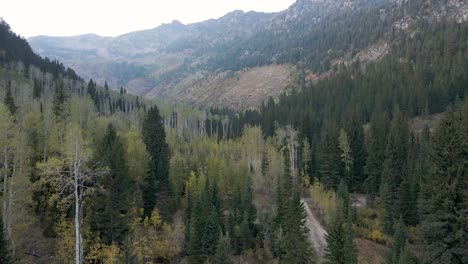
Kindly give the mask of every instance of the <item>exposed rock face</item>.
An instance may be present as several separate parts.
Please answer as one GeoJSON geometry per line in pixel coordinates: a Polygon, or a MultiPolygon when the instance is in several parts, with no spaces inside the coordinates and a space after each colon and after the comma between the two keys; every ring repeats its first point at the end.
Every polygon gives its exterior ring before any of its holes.
{"type": "MultiPolygon", "coordinates": [[[[91,34],[71,37],[57,37],[37,36],[29,39],[31,46],[40,55],[58,59],[74,69],[86,79],[92,78],[100,83],[108,82],[110,86],[116,88],[125,87],[128,92],[149,97],[156,97],[205,105],[223,105],[238,109],[257,106],[270,96],[275,96],[288,88],[297,69],[302,70],[304,64],[332,65],[343,63],[376,61],[391,52],[391,41],[382,32],[378,39],[357,47],[353,44],[342,45],[336,40],[346,29],[347,24],[343,22],[348,18],[361,16],[364,11],[377,13],[382,21],[391,20],[384,32],[396,29],[404,34],[413,34],[407,30],[420,19],[430,19],[434,20],[451,19],[460,22],[468,20],[468,3],[464,0],[450,0],[446,1],[430,0],[298,0],[289,8],[281,12],[269,14],[254,12],[233,11],[220,18],[187,25],[174,21],[149,30],[133,32],[116,37],[103,37],[91,34]],[[406,12],[405,6],[416,1],[419,5],[416,13],[406,12]],[[336,43],[335,47],[314,47],[322,44],[315,40],[324,38],[329,45],[336,43]],[[341,23],[345,26],[333,29],[341,32],[329,32],[328,27],[341,23]],[[304,53],[313,54],[316,50],[322,54],[313,58],[305,57],[304,53]],[[292,57],[298,58],[292,62],[284,59],[292,57]]],[[[327,68],[319,72],[305,70],[305,80],[317,80],[332,74],[327,68]]]]}

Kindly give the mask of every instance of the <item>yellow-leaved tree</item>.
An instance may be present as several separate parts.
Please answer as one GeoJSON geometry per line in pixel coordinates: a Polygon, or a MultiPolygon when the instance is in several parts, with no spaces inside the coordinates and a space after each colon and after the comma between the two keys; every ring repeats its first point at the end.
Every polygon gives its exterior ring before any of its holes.
{"type": "Polygon", "coordinates": [[[152,263],[158,260],[169,261],[173,261],[176,256],[178,256],[182,249],[183,241],[183,224],[175,222],[173,227],[163,222],[159,213],[156,208],[152,213],[151,217],[145,217],[142,221],[143,209],[132,209],[131,212],[133,219],[130,225],[129,242],[132,254],[138,261],[138,263],[152,263]]]}

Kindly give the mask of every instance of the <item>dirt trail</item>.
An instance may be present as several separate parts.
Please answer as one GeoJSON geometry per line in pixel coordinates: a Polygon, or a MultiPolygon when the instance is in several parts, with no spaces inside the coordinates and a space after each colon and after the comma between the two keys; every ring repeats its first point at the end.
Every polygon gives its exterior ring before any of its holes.
{"type": "Polygon", "coordinates": [[[313,214],[309,207],[307,202],[303,199],[301,199],[301,201],[307,213],[307,220],[306,225],[309,230],[310,239],[317,253],[320,257],[323,257],[325,252],[326,245],[325,234],[327,234],[326,230],[323,227],[317,219],[313,214]]]}

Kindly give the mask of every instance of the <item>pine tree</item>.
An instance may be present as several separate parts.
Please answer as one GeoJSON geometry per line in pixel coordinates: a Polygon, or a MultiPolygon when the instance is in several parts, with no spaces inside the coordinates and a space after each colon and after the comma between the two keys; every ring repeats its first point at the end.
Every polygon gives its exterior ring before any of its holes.
{"type": "Polygon", "coordinates": [[[364,138],[364,133],[363,126],[358,117],[357,114],[353,114],[351,118],[347,123],[346,129],[352,160],[350,175],[350,181],[348,182],[350,190],[355,191],[362,190],[363,188],[362,184],[364,183],[366,177],[365,172],[365,166],[367,157],[367,153],[364,138]]]}
{"type": "Polygon", "coordinates": [[[205,217],[202,224],[202,237],[200,241],[202,249],[204,255],[214,256],[217,246],[219,234],[222,230],[222,210],[220,202],[217,191],[217,184],[215,183],[211,184],[207,179],[205,186],[202,196],[202,201],[204,212],[205,217]]]}
{"type": "Polygon", "coordinates": [[[188,212],[186,224],[186,246],[187,254],[191,256],[192,260],[198,263],[202,263],[207,259],[212,259],[215,255],[217,248],[219,236],[223,229],[223,218],[220,198],[218,196],[216,183],[211,184],[203,178],[196,180],[195,186],[191,186],[187,191],[188,212]]]}
{"type": "Polygon", "coordinates": [[[338,186],[337,196],[340,202],[340,207],[339,207],[342,211],[343,217],[344,215],[346,219],[349,219],[350,216],[349,213],[351,209],[351,199],[349,194],[348,187],[344,180],[343,179],[340,183],[339,188],[338,186]]]}
{"type": "Polygon", "coordinates": [[[393,245],[391,251],[388,256],[387,260],[387,264],[398,264],[403,252],[405,251],[405,247],[407,243],[407,240],[406,227],[402,218],[401,217],[399,223],[398,227],[395,232],[394,236],[393,245]]]}
{"type": "Polygon", "coordinates": [[[340,182],[339,175],[342,175],[341,163],[339,153],[338,131],[335,124],[333,122],[329,122],[329,123],[325,125],[321,133],[321,136],[318,154],[319,164],[319,177],[322,183],[328,188],[336,188],[340,182]]]}
{"type": "Polygon", "coordinates": [[[405,224],[411,225],[415,225],[417,222],[417,204],[415,200],[413,185],[414,185],[410,180],[408,175],[406,175],[399,187],[398,204],[401,216],[405,224]]]}
{"type": "Polygon", "coordinates": [[[468,263],[468,212],[468,138],[468,110],[465,102],[464,111],[449,111],[435,132],[431,146],[430,157],[431,168],[429,173],[423,176],[420,195],[419,208],[421,221],[421,229],[426,252],[425,259],[426,263],[468,263]]]}
{"type": "Polygon", "coordinates": [[[307,216],[303,203],[301,201],[299,193],[297,191],[293,196],[289,203],[287,211],[286,218],[284,225],[284,230],[285,234],[284,238],[283,247],[284,253],[282,257],[282,263],[299,263],[297,264],[315,263],[315,255],[308,237],[309,231],[306,226],[307,216]]]}
{"type": "Polygon", "coordinates": [[[231,244],[229,234],[228,232],[224,237],[221,231],[218,244],[216,250],[214,261],[214,263],[219,264],[232,264],[233,262],[231,258],[231,254],[230,245],[231,244]]]}
{"type": "Polygon", "coordinates": [[[385,150],[387,143],[387,136],[389,128],[390,121],[388,120],[388,116],[384,113],[375,113],[372,117],[370,124],[368,143],[368,151],[369,153],[366,161],[365,170],[367,177],[365,181],[365,185],[369,194],[373,197],[378,194],[381,180],[382,165],[385,159],[385,150]]]}
{"type": "Polygon", "coordinates": [[[53,99],[53,104],[52,109],[54,114],[57,119],[57,120],[61,120],[63,121],[66,117],[67,115],[65,105],[68,99],[64,89],[63,81],[62,80],[57,83],[55,90],[55,93],[53,99]]]}
{"type": "Polygon", "coordinates": [[[335,217],[334,217],[327,234],[325,238],[327,242],[327,246],[325,250],[325,264],[357,264],[357,251],[353,240],[353,236],[351,228],[351,204],[348,189],[346,184],[343,180],[339,186],[337,194],[339,205],[336,211],[335,217]]]}
{"type": "Polygon", "coordinates": [[[14,99],[11,90],[11,81],[8,81],[8,84],[6,88],[6,92],[4,100],[4,103],[8,108],[12,116],[15,116],[17,111],[17,107],[14,101],[14,99]]]}
{"type": "Polygon", "coordinates": [[[221,229],[219,216],[216,207],[213,205],[211,205],[211,209],[207,212],[208,214],[206,218],[203,222],[202,229],[202,236],[200,241],[196,241],[196,243],[201,243],[202,251],[202,255],[214,256],[218,244],[219,234],[222,230],[221,229]]]}
{"type": "Polygon", "coordinates": [[[380,186],[382,204],[385,210],[384,225],[384,231],[390,234],[393,233],[393,225],[395,216],[400,214],[397,201],[399,200],[398,193],[401,182],[406,176],[406,164],[409,139],[408,124],[407,119],[401,112],[397,112],[392,122],[386,150],[385,153],[385,160],[383,164],[383,168],[381,178],[381,188],[380,186]]]}
{"type": "Polygon", "coordinates": [[[5,235],[4,227],[3,223],[3,219],[0,213],[0,263],[4,264],[8,264],[13,263],[11,259],[8,247],[8,243],[6,238],[5,235]]]}
{"type": "Polygon", "coordinates": [[[40,80],[34,79],[33,88],[33,98],[36,99],[40,98],[41,96],[42,91],[41,82],[40,80]]]}
{"type": "MultiPolygon", "coordinates": [[[[300,198],[300,183],[293,184],[289,163],[289,157],[285,154],[285,171],[283,175],[278,178],[277,191],[277,214],[274,221],[274,251],[281,263],[315,263],[315,255],[308,237],[309,231],[306,226],[307,214],[300,198]]],[[[287,148],[284,153],[288,153],[287,148]]]]}
{"type": "Polygon", "coordinates": [[[103,190],[93,199],[93,208],[91,211],[91,225],[101,236],[103,242],[107,244],[116,243],[122,243],[125,231],[127,230],[125,215],[130,209],[130,201],[134,190],[133,183],[128,174],[128,169],[123,142],[117,134],[115,128],[110,124],[97,152],[97,158],[102,166],[106,166],[109,170],[107,174],[100,178],[99,183],[103,186],[103,190]]]}
{"type": "Polygon", "coordinates": [[[249,222],[248,214],[244,212],[244,215],[239,227],[239,233],[241,248],[242,250],[251,248],[253,241],[254,237],[253,236],[253,230],[251,229],[251,225],[249,222]]]}
{"type": "Polygon", "coordinates": [[[351,230],[350,222],[346,220],[347,217],[343,213],[343,208],[339,208],[330,226],[327,234],[325,237],[327,244],[325,251],[325,257],[324,264],[357,264],[357,251],[353,241],[353,236],[351,230]]]}
{"type": "Polygon", "coordinates": [[[143,124],[143,140],[151,157],[151,173],[146,179],[146,186],[143,192],[144,210],[146,215],[150,215],[155,206],[157,206],[163,219],[168,219],[170,214],[172,211],[172,203],[171,188],[169,180],[169,148],[166,142],[166,137],[164,128],[158,108],[154,105],[148,112],[145,117],[143,124]]]}
{"type": "Polygon", "coordinates": [[[409,244],[407,241],[404,249],[400,255],[397,264],[418,264],[419,262],[417,257],[412,254],[409,248],[409,244]]]}
{"type": "Polygon", "coordinates": [[[99,113],[100,109],[101,105],[100,106],[99,97],[96,88],[96,84],[91,78],[88,83],[87,90],[87,92],[93,101],[99,113]]]}

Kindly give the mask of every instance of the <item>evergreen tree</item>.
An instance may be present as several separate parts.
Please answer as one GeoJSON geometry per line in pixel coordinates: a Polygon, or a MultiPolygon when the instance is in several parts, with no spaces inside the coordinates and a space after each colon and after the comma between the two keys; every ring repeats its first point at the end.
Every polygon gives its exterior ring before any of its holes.
{"type": "Polygon", "coordinates": [[[365,185],[370,196],[373,197],[377,195],[379,191],[381,179],[382,165],[385,159],[385,150],[387,143],[387,138],[389,127],[390,122],[386,113],[374,113],[371,120],[370,124],[368,140],[368,154],[365,167],[365,171],[367,176],[365,185]]]}
{"type": "Polygon", "coordinates": [[[216,250],[219,237],[219,234],[222,230],[222,210],[220,202],[217,191],[217,184],[215,183],[211,184],[207,179],[201,200],[203,205],[205,218],[203,219],[202,230],[202,237],[200,241],[196,241],[201,243],[202,249],[204,255],[214,256],[216,250]]]}
{"type": "Polygon", "coordinates": [[[319,161],[319,177],[322,183],[328,188],[336,188],[340,182],[339,175],[342,175],[342,168],[340,160],[339,149],[339,144],[338,140],[339,136],[337,128],[335,123],[329,121],[324,127],[321,133],[321,137],[320,142],[318,155],[319,161]]]}
{"type": "Polygon", "coordinates": [[[0,213],[0,263],[4,264],[8,264],[13,263],[10,256],[7,239],[6,240],[5,233],[3,222],[3,218],[0,213]]]}
{"type": "Polygon", "coordinates": [[[89,95],[93,101],[99,113],[100,110],[100,106],[101,107],[99,100],[99,96],[96,89],[96,84],[91,78],[88,83],[87,90],[87,91],[89,95]]]}
{"type": "Polygon", "coordinates": [[[66,117],[67,115],[65,105],[68,99],[64,89],[63,81],[61,80],[56,84],[55,93],[53,99],[53,104],[52,109],[55,116],[57,120],[61,120],[63,121],[66,117]]]}
{"type": "Polygon", "coordinates": [[[347,218],[343,213],[343,208],[339,208],[330,226],[327,234],[325,238],[327,242],[327,246],[325,250],[325,257],[324,264],[357,264],[357,251],[353,241],[353,237],[351,229],[350,222],[345,218],[347,218]]]}
{"type": "Polygon", "coordinates": [[[339,207],[342,211],[343,216],[347,219],[351,218],[350,217],[349,212],[350,214],[351,206],[351,199],[349,193],[347,183],[346,185],[345,181],[341,181],[339,187],[338,186],[337,196],[340,202],[340,207],[339,207]]]}
{"type": "Polygon", "coordinates": [[[366,178],[364,170],[367,156],[367,152],[365,147],[364,134],[363,126],[358,117],[357,114],[353,114],[351,118],[346,127],[346,130],[350,147],[351,158],[353,162],[350,167],[350,180],[348,181],[349,187],[351,191],[358,191],[363,189],[362,185],[366,178]]]}
{"type": "Polygon", "coordinates": [[[17,107],[14,101],[14,99],[11,90],[11,81],[9,80],[7,85],[6,90],[4,101],[4,103],[8,108],[12,116],[15,116],[17,111],[17,107]]]}
{"type": "Polygon", "coordinates": [[[186,223],[186,245],[187,253],[196,263],[201,263],[208,259],[212,259],[215,255],[217,249],[219,236],[223,229],[223,211],[221,207],[221,202],[217,192],[217,183],[210,184],[207,180],[201,180],[203,181],[196,186],[192,186],[188,191],[188,205],[189,215],[186,217],[190,219],[186,223]],[[199,191],[199,195],[195,195],[197,187],[199,191]]]}
{"type": "Polygon", "coordinates": [[[468,212],[468,136],[468,114],[466,103],[463,111],[449,111],[435,132],[431,146],[430,159],[431,168],[429,173],[422,178],[419,206],[422,234],[426,251],[425,259],[426,263],[468,263],[468,212]]]}
{"type": "MultiPolygon", "coordinates": [[[[277,191],[277,214],[274,221],[274,251],[281,263],[315,263],[315,255],[308,237],[309,231],[306,225],[307,214],[300,197],[300,183],[293,184],[290,168],[289,156],[285,154],[285,171],[282,176],[278,178],[277,191]]],[[[287,148],[284,153],[288,153],[287,148]]]]}
{"type": "Polygon", "coordinates": [[[219,226],[220,221],[218,213],[214,205],[213,204],[208,212],[207,218],[203,221],[202,230],[202,236],[200,241],[195,241],[195,243],[201,243],[202,251],[202,255],[214,256],[218,244],[219,234],[222,230],[220,224],[219,226]]]}
{"type": "Polygon", "coordinates": [[[400,212],[401,216],[403,219],[404,223],[409,225],[413,225],[417,224],[417,205],[414,193],[414,183],[409,179],[409,175],[406,175],[399,187],[399,191],[398,200],[399,205],[398,205],[400,212]]]}
{"type": "Polygon", "coordinates": [[[41,85],[41,81],[40,81],[36,79],[34,79],[33,88],[33,98],[36,99],[37,99],[41,97],[42,89],[41,85]]]}
{"type": "Polygon", "coordinates": [[[397,263],[400,264],[418,264],[419,262],[417,257],[412,254],[409,248],[409,244],[407,241],[403,251],[400,255],[399,259],[397,263]]]}
{"type": "Polygon", "coordinates": [[[230,245],[231,244],[229,234],[228,232],[224,237],[222,233],[220,233],[219,241],[216,250],[214,261],[214,263],[221,264],[232,264],[233,262],[231,258],[231,254],[230,245]]]}
{"type": "Polygon", "coordinates": [[[381,186],[380,188],[382,204],[385,210],[384,225],[384,230],[389,234],[393,233],[393,225],[395,216],[400,214],[399,206],[399,190],[401,182],[406,176],[406,164],[409,139],[408,122],[406,117],[402,113],[398,111],[395,116],[392,122],[385,154],[385,160],[383,164],[383,168],[381,178],[381,186]]]}
{"type": "Polygon", "coordinates": [[[407,240],[406,227],[402,218],[401,217],[399,223],[398,227],[395,232],[394,236],[393,245],[387,259],[387,264],[398,264],[401,257],[405,249],[407,242],[407,240]]]}
{"type": "Polygon", "coordinates": [[[143,198],[145,215],[149,216],[154,208],[157,205],[163,219],[169,219],[170,214],[172,211],[172,197],[171,188],[169,180],[169,148],[166,142],[166,137],[164,128],[158,108],[154,105],[146,114],[143,124],[143,140],[151,157],[151,173],[146,179],[146,185],[143,191],[143,198]]]}
{"type": "Polygon", "coordinates": [[[284,225],[284,230],[285,234],[283,244],[283,249],[284,253],[282,256],[282,263],[295,263],[302,264],[315,263],[315,255],[308,237],[309,231],[306,226],[307,214],[301,200],[298,192],[296,192],[290,200],[287,211],[286,218],[284,225]]]}
{"type": "Polygon", "coordinates": [[[115,243],[121,243],[127,230],[127,223],[125,215],[131,207],[130,202],[134,190],[133,183],[128,174],[128,167],[123,142],[117,134],[115,128],[110,124],[97,152],[97,159],[110,170],[107,174],[100,178],[99,183],[102,187],[102,191],[96,195],[92,203],[91,218],[91,225],[95,231],[99,233],[104,243],[108,244],[115,243]]]}

